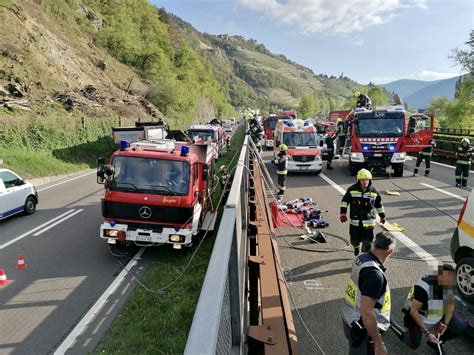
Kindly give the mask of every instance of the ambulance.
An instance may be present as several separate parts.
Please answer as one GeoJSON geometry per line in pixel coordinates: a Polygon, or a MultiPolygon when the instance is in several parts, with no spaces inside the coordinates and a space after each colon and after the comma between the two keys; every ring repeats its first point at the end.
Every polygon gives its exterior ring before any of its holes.
{"type": "Polygon", "coordinates": [[[320,138],[318,137],[316,128],[311,119],[305,120],[300,119],[286,120],[284,119],[277,122],[275,129],[275,146],[273,152],[274,160],[279,152],[279,146],[284,143],[288,148],[287,152],[288,158],[288,172],[312,172],[318,174],[322,171],[322,161],[320,145],[320,138]]]}

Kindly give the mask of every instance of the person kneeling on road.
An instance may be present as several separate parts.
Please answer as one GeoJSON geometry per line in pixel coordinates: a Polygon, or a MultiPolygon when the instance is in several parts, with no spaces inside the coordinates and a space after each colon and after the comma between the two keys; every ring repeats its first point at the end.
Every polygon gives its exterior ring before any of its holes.
{"type": "Polygon", "coordinates": [[[286,189],[286,181],[288,162],[287,151],[288,147],[284,144],[279,145],[279,152],[274,162],[276,164],[277,170],[279,190],[277,193],[277,195],[283,196],[286,189]]]}
{"type": "Polygon", "coordinates": [[[359,253],[359,246],[362,242],[362,251],[367,253],[370,249],[373,238],[373,232],[376,222],[376,212],[379,214],[381,223],[385,224],[385,212],[381,200],[381,196],[378,190],[372,184],[372,174],[367,169],[361,169],[357,175],[358,182],[349,187],[342,199],[340,209],[340,221],[343,223],[347,221],[347,209],[350,205],[350,241],[354,248],[354,254],[356,257],[359,253]]]}
{"type": "Polygon", "coordinates": [[[409,292],[405,308],[404,324],[408,331],[404,336],[402,340],[413,349],[417,349],[420,345],[423,332],[426,336],[428,346],[434,349],[436,353],[443,354],[442,344],[448,340],[460,335],[467,331],[469,327],[468,323],[457,314],[455,312],[454,293],[454,269],[450,264],[438,265],[437,270],[432,274],[428,274],[420,278],[409,292]]]}
{"type": "Polygon", "coordinates": [[[342,308],[344,333],[349,342],[349,355],[357,355],[374,354],[378,355],[387,354],[387,350],[381,336],[390,326],[391,297],[385,273],[384,264],[393,253],[395,246],[395,238],[387,232],[381,232],[376,235],[370,251],[362,254],[355,258],[352,267],[351,275],[345,290],[342,308]]]}

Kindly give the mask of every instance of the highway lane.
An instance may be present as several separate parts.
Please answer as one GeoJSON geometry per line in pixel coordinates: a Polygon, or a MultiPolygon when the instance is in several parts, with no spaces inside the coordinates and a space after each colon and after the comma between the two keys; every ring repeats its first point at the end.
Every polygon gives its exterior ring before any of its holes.
{"type": "MultiPolygon", "coordinates": [[[[7,286],[0,287],[0,354],[43,354],[51,352],[58,347],[70,331],[112,282],[122,269],[115,257],[111,256],[105,242],[98,237],[99,226],[101,222],[100,201],[102,186],[96,184],[94,175],[91,171],[75,175],[76,179],[67,178],[38,188],[40,201],[37,212],[30,216],[17,216],[0,222],[0,268],[4,268],[11,283],[7,286]],[[15,270],[18,254],[24,255],[27,268],[23,270],[15,270]],[[61,215],[65,217],[52,220],[61,215]]],[[[87,336],[83,336],[75,344],[73,353],[83,353],[94,350],[95,346],[120,307],[121,303],[131,291],[135,283],[127,278],[122,286],[117,292],[123,297],[114,297],[111,307],[107,307],[108,318],[99,313],[100,319],[88,329],[87,336]]],[[[131,248],[122,260],[125,264],[138,249],[131,248]]]]}
{"type": "MultiPolygon", "coordinates": [[[[353,257],[352,248],[343,249],[346,244],[336,236],[348,241],[348,224],[339,223],[339,209],[341,194],[337,189],[329,184],[329,180],[344,190],[356,180],[348,174],[347,163],[335,161],[333,165],[335,169],[329,171],[324,168],[322,176],[302,174],[289,174],[287,181],[289,186],[284,200],[300,197],[311,197],[318,202],[324,217],[330,222],[330,227],[324,230],[328,239],[327,245],[321,246],[299,239],[297,235],[302,232],[291,228],[280,228],[279,233],[293,236],[277,236],[284,271],[290,285],[290,290],[297,308],[293,312],[298,334],[300,353],[313,354],[321,353],[308,333],[306,326],[326,354],[347,354],[347,342],[343,335],[340,308],[343,293],[351,268],[353,257]],[[342,250],[329,253],[314,252],[325,248],[338,248],[342,250]],[[294,247],[308,249],[313,251],[302,251],[294,247]]],[[[434,164],[432,177],[444,175],[444,179],[437,179],[421,177],[408,177],[409,171],[405,172],[406,177],[392,179],[388,176],[375,176],[374,184],[381,191],[387,190],[400,192],[400,196],[383,196],[389,223],[396,223],[405,228],[404,234],[419,246],[438,260],[452,262],[449,253],[449,243],[464,198],[468,195],[469,190],[456,188],[449,178],[454,171],[434,164]],[[457,196],[453,197],[423,185],[422,182],[457,196]]],[[[428,271],[430,266],[406,245],[398,240],[395,254],[387,263],[387,273],[392,293],[392,316],[401,323],[402,318],[401,309],[409,289],[417,279],[428,271]]],[[[446,349],[449,353],[472,354],[472,339],[462,338],[447,344],[446,349]]],[[[385,340],[390,353],[403,354],[415,354],[391,333],[387,332],[385,340]]],[[[431,354],[431,350],[424,345],[415,353],[422,354],[431,354]]],[[[274,167],[267,163],[268,168],[276,183],[276,175],[274,167]]],[[[263,152],[263,158],[269,162],[270,152],[263,152]]]]}

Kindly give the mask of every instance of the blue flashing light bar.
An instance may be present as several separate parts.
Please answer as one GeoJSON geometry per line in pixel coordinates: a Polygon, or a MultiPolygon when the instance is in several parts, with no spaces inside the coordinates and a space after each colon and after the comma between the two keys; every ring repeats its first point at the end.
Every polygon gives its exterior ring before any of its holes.
{"type": "Polygon", "coordinates": [[[108,222],[111,227],[114,227],[116,224],[117,223],[113,220],[112,220],[108,222]]]}
{"type": "Polygon", "coordinates": [[[288,126],[288,127],[292,127],[295,125],[290,121],[284,120],[284,124],[288,126]]]}
{"type": "Polygon", "coordinates": [[[182,146],[181,149],[181,154],[179,155],[184,156],[188,156],[189,154],[189,147],[187,146],[182,146]]]}
{"type": "Polygon", "coordinates": [[[121,140],[120,143],[120,149],[123,150],[127,149],[130,146],[128,141],[124,140],[121,140]]]}
{"type": "Polygon", "coordinates": [[[362,148],[364,150],[368,150],[369,148],[369,146],[367,145],[363,145],[362,148]]]}
{"type": "Polygon", "coordinates": [[[396,147],[395,145],[390,145],[389,147],[390,151],[395,151],[396,147]]]}

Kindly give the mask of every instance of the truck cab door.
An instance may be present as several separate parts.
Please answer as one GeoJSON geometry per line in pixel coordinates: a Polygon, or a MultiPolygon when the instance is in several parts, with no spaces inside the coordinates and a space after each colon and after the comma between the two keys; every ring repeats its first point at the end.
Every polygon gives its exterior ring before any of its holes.
{"type": "Polygon", "coordinates": [[[407,129],[407,134],[405,138],[404,150],[408,153],[416,153],[420,151],[424,148],[429,146],[430,142],[433,138],[434,122],[434,116],[425,114],[415,114],[409,117],[407,129]]]}

